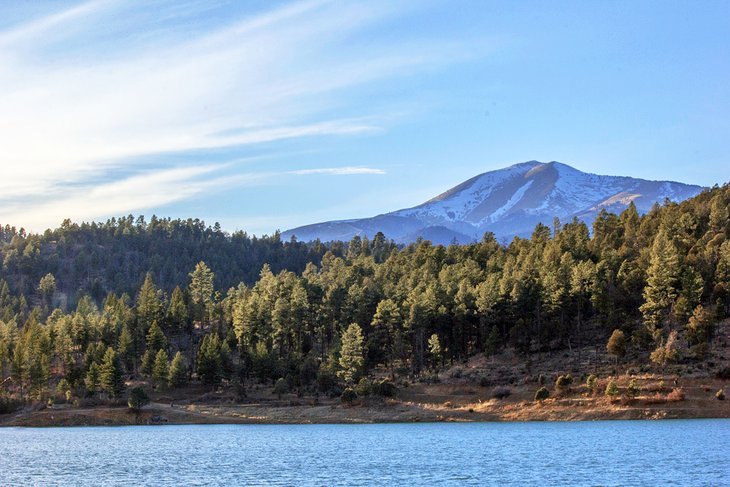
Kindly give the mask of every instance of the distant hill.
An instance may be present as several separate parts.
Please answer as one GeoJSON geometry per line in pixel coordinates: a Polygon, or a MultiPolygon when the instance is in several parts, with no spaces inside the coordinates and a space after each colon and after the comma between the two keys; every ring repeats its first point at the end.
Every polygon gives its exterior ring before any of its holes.
{"type": "Polygon", "coordinates": [[[357,235],[371,237],[379,231],[398,242],[407,243],[422,237],[444,245],[452,242],[467,243],[477,240],[487,231],[491,231],[500,239],[510,239],[515,236],[528,236],[538,222],[551,225],[555,216],[564,222],[576,217],[590,224],[602,209],[617,213],[623,211],[632,201],[642,215],[655,204],[669,200],[679,202],[700,194],[704,187],[668,181],[652,181],[628,177],[598,175],[582,172],[568,165],[553,161],[548,163],[530,161],[478,175],[458,185],[420,205],[369,218],[318,223],[294,228],[283,233],[282,237],[287,240],[293,235],[304,241],[319,239],[323,241],[348,240],[357,235]]]}

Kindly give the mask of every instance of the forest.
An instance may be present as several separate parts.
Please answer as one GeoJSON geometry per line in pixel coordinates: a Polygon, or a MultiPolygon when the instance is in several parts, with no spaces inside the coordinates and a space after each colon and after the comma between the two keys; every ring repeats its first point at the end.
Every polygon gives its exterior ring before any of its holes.
{"type": "Polygon", "coordinates": [[[157,388],[180,388],[192,383],[233,389],[243,399],[250,384],[272,384],[275,391],[296,391],[300,394],[339,394],[366,377],[386,396],[398,377],[418,378],[479,354],[493,355],[507,348],[528,359],[550,351],[580,349],[588,344],[606,348],[618,361],[627,356],[659,366],[678,361],[703,361],[718,323],[730,315],[730,186],[715,187],[684,203],[665,203],[640,216],[633,205],[618,215],[602,211],[590,228],[578,219],[537,226],[529,239],[517,238],[505,245],[488,233],[476,244],[436,246],[425,240],[399,247],[380,233],[370,239],[357,237],[349,242],[282,242],[278,234],[257,238],[242,232],[229,234],[198,220],[145,219],[130,217],[79,225],[65,220],[60,228],[33,235],[9,226],[0,227],[0,395],[6,403],[94,397],[111,401],[126,397],[129,381],[146,380],[157,388]]]}

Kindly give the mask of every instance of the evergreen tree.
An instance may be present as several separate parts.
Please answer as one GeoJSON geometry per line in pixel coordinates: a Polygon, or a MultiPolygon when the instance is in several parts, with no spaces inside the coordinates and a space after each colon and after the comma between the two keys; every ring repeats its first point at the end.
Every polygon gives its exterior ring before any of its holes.
{"type": "Polygon", "coordinates": [[[85,378],[85,386],[87,391],[91,396],[99,392],[101,383],[100,380],[100,368],[95,362],[90,365],[85,378]]]}
{"type": "Polygon", "coordinates": [[[184,386],[187,381],[187,368],[182,354],[178,351],[175,355],[171,363],[168,378],[168,383],[170,387],[177,388],[184,386]]]}
{"type": "Polygon", "coordinates": [[[152,373],[152,377],[154,381],[158,384],[166,384],[168,380],[170,370],[169,365],[168,355],[164,349],[160,349],[157,353],[154,361],[152,373]]]}
{"type": "Polygon", "coordinates": [[[53,274],[49,273],[42,277],[38,286],[38,291],[46,304],[50,306],[52,298],[56,290],[56,280],[53,274]]]}
{"type": "Polygon", "coordinates": [[[125,386],[120,365],[119,359],[113,348],[109,347],[106,352],[100,368],[100,384],[103,391],[113,398],[119,397],[123,391],[125,386]]]}
{"type": "Polygon", "coordinates": [[[436,367],[441,361],[442,353],[442,349],[441,344],[439,338],[437,334],[432,334],[428,341],[429,351],[433,361],[434,367],[436,367]]]}
{"type": "Polygon", "coordinates": [[[204,262],[200,261],[189,275],[190,279],[190,283],[189,287],[191,300],[198,310],[199,318],[203,319],[207,319],[207,313],[212,303],[214,287],[213,283],[214,279],[214,274],[204,262]]]}
{"type": "Polygon", "coordinates": [[[127,372],[131,372],[134,368],[135,360],[136,356],[133,337],[126,322],[122,327],[119,337],[117,348],[120,360],[127,372]]]}
{"type": "Polygon", "coordinates": [[[148,272],[142,286],[139,291],[137,297],[137,301],[136,312],[141,331],[146,334],[153,323],[158,322],[163,318],[163,312],[162,293],[155,285],[153,279],[152,274],[148,272]]]}
{"type": "Polygon", "coordinates": [[[222,376],[222,361],[220,349],[221,345],[220,340],[217,335],[213,333],[205,336],[201,343],[197,358],[197,373],[202,383],[211,385],[220,383],[222,376]]]}
{"type": "Polygon", "coordinates": [[[146,339],[147,349],[150,350],[156,351],[167,347],[167,340],[163,331],[158,325],[157,321],[153,321],[151,325],[147,334],[146,339]]]}
{"type": "Polygon", "coordinates": [[[341,369],[337,374],[348,383],[353,383],[360,375],[363,371],[364,361],[364,340],[360,326],[353,322],[342,335],[341,340],[341,352],[339,362],[341,369]]]}
{"type": "Polygon", "coordinates": [[[187,330],[188,312],[183,293],[180,287],[176,286],[171,295],[167,315],[167,319],[171,330],[177,334],[187,330]]]}
{"type": "Polygon", "coordinates": [[[643,291],[644,303],[640,308],[644,317],[644,321],[653,335],[656,329],[661,327],[668,322],[669,314],[678,294],[677,288],[679,277],[679,258],[676,248],[667,235],[665,230],[661,229],[655,238],[652,247],[650,257],[650,265],[647,271],[647,284],[643,291]]]}
{"type": "Polygon", "coordinates": [[[623,357],[626,353],[626,338],[624,332],[616,328],[612,333],[607,343],[607,349],[608,353],[614,356],[617,364],[619,359],[623,357]]]}

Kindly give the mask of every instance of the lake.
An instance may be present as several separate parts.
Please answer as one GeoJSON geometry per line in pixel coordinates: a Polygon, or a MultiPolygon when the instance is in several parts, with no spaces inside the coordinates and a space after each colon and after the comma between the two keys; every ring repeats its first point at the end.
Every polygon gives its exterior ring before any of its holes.
{"type": "Polygon", "coordinates": [[[207,425],[55,428],[0,428],[0,485],[170,485],[348,485],[628,485],[730,485],[730,420],[668,420],[664,421],[621,421],[526,423],[458,423],[349,425],[207,425]]]}

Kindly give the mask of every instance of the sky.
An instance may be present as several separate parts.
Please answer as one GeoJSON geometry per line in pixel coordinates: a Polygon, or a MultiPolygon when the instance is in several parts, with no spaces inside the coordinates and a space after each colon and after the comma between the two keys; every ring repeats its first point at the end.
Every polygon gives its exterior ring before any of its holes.
{"type": "Polygon", "coordinates": [[[103,220],[128,214],[202,219],[230,231],[242,230],[259,235],[320,221],[365,217],[419,204],[472,176],[528,160],[559,161],[588,172],[711,185],[730,181],[730,1],[610,1],[370,0],[366,2],[325,0],[283,1],[122,0],[0,2],[0,222],[40,233],[67,218],[77,221],[103,220]]]}

